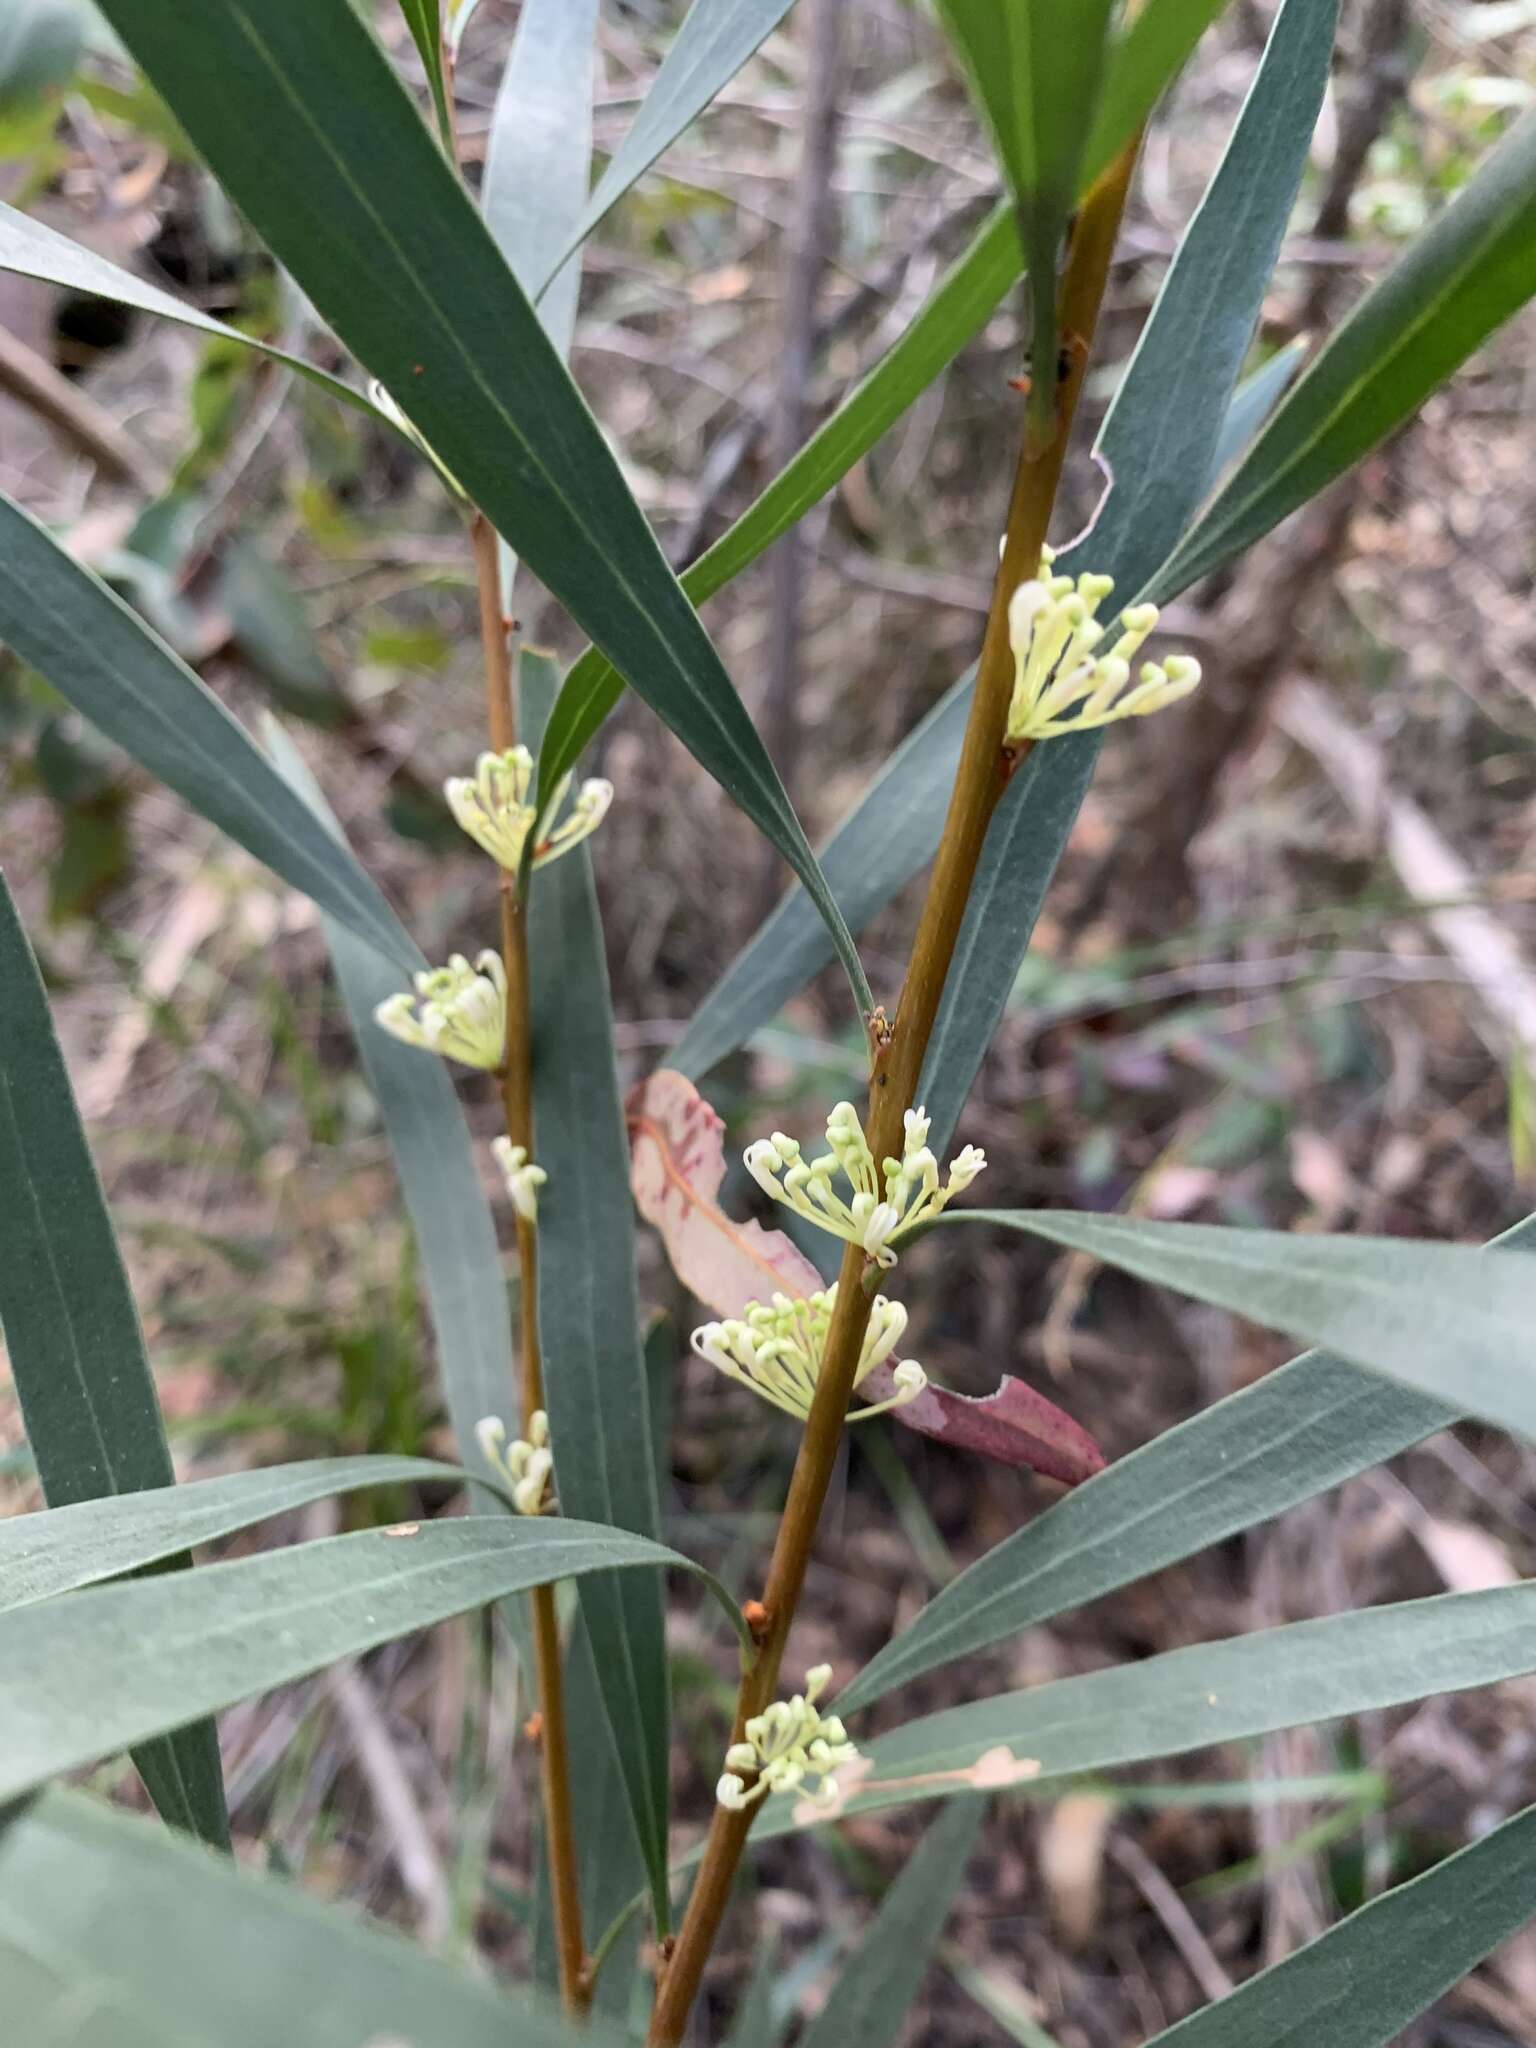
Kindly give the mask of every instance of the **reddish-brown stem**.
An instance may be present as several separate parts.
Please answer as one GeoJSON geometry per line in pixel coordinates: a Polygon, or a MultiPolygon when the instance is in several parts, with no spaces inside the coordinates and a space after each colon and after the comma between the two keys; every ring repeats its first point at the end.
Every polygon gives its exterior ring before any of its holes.
{"type": "MultiPolygon", "coordinates": [[[[576,1854],[561,1646],[553,1586],[535,1587],[530,1594],[540,1726],[541,1780],[560,1986],[564,2005],[576,2015],[585,2011],[589,1994],[576,1854]]],[[[502,1080],[504,1117],[509,1140],[535,1159],[528,959],[526,920],[514,875],[500,869],[501,950],[507,979],[507,1038],[502,1080]]],[[[516,717],[511,668],[509,623],[503,618],[497,535],[482,513],[474,514],[472,528],[485,678],[487,723],[492,749],[501,753],[516,743],[516,717]]],[[[520,1280],[519,1309],[522,1432],[526,1437],[533,1413],[545,1406],[538,1312],[538,1249],[536,1224],[519,1212],[515,1220],[520,1280]]]]}
{"type": "MultiPolygon", "coordinates": [[[[1078,214],[1061,291],[1062,377],[1057,389],[1056,430],[1048,445],[1036,450],[1027,439],[1019,461],[967,727],[939,848],[893,1024],[877,1035],[866,1136],[875,1161],[902,1152],[903,1113],[911,1104],[993,810],[1020,755],[1004,746],[1014,667],[1008,632],[1008,603],[1014,589],[1037,572],[1136,155],[1134,141],[1097,180],[1078,214]]],[[[834,1464],[871,1306],[864,1251],[850,1244],[845,1253],[815,1396],[798,1452],[762,1598],[767,1617],[759,1654],[741,1682],[731,1741],[771,1701],[834,1464]]],[[[677,1943],[661,1974],[647,2048],[674,2048],[681,2041],[757,1807],[739,1811],[716,1807],[677,1943]]]]}

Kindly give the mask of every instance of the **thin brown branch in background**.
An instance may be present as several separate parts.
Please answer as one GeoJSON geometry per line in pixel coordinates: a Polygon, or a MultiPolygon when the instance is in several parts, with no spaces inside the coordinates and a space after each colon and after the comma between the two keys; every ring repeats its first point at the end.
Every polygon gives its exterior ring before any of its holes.
{"type": "Polygon", "coordinates": [[[168,489],[169,475],[151,453],[134,441],[99,403],[0,322],[0,388],[24,404],[113,480],[130,484],[149,498],[158,498],[168,489]]]}

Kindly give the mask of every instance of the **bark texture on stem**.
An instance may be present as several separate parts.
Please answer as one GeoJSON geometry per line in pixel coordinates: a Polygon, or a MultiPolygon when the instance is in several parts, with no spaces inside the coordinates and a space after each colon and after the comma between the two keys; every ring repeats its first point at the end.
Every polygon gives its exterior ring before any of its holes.
{"type": "MultiPolygon", "coordinates": [[[[1019,757],[1005,750],[1006,718],[1014,674],[1006,611],[1014,589],[1038,570],[1140,137],[1099,178],[1079,213],[1061,289],[1062,375],[1057,386],[1055,433],[1048,446],[1021,452],[967,728],[939,849],[894,1021],[883,1029],[877,1019],[867,1139],[875,1161],[900,1153],[904,1111],[910,1107],[992,812],[1019,757]]],[[[762,1598],[766,1613],[759,1654],[742,1682],[731,1740],[741,1740],[743,1725],[775,1696],[779,1671],[834,1464],[871,1306],[862,1248],[850,1244],[845,1253],[816,1393],[798,1452],[762,1598]]],[[[756,1811],[717,1808],[675,1949],[662,1970],[648,2048],[678,2048],[756,1811]]],[[[1053,375],[1055,365],[1036,365],[1038,374],[1053,375]]]]}

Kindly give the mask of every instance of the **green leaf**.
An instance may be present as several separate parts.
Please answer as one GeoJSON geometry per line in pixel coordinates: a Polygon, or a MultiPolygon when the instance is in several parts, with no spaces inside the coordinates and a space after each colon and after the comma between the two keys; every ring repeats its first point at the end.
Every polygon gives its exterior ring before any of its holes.
{"type": "Polygon", "coordinates": [[[442,26],[439,15],[439,0],[398,0],[425,69],[440,136],[446,147],[452,147],[453,125],[444,66],[442,26]]]}
{"type": "Polygon", "coordinates": [[[985,1812],[984,1800],[965,1798],[953,1800],[932,1824],[886,1894],[870,1927],[842,1964],[826,2002],[803,2035],[802,2048],[886,2048],[898,2038],[960,1884],[985,1812]]]}
{"type": "Polygon", "coordinates": [[[1294,377],[1306,351],[1306,339],[1297,338],[1268,357],[1236,390],[1223,420],[1211,466],[1212,480],[1221,475],[1243,452],[1294,377]]]}
{"type": "Polygon", "coordinates": [[[1054,407],[1055,378],[1045,370],[1057,358],[1057,260],[1078,191],[1086,144],[1095,122],[1113,0],[1077,0],[1069,25],[1062,21],[1058,0],[938,0],[938,10],[965,64],[973,89],[990,125],[1011,192],[1019,210],[1033,306],[1032,354],[1038,369],[1030,398],[1035,422],[1043,428],[1054,407]]]}
{"type": "Polygon", "coordinates": [[[0,1801],[30,1790],[51,1777],[308,1674],[330,1663],[532,1586],[597,1572],[675,1566],[702,1578],[735,1621],[737,1612],[723,1586],[678,1553],[626,1532],[564,1517],[531,1518],[497,1515],[439,1521],[339,1536],[175,1575],[101,1585],[0,1613],[0,1801]]]}
{"type": "Polygon", "coordinates": [[[366,397],[339,378],[278,347],[222,322],[129,272],[7,204],[0,202],[0,271],[10,271],[59,285],[65,289],[107,298],[128,307],[177,322],[224,341],[233,341],[255,348],[336,397],[376,419],[384,418],[366,397]]]}
{"type": "Polygon", "coordinates": [[[557,598],[791,864],[827,919],[862,1010],[873,1006],[856,952],[756,730],[623,479],[622,471],[517,281],[350,0],[210,0],[170,17],[160,0],[104,0],[105,12],[232,196],[348,347],[387,388],[444,465],[557,598]]]}
{"type": "Polygon", "coordinates": [[[241,653],[268,685],[273,700],[297,716],[330,729],[344,724],[352,712],[346,694],[335,676],[288,575],[252,540],[238,539],[221,553],[218,595],[241,653]]]}
{"type": "Polygon", "coordinates": [[[278,775],[251,739],[188,667],[97,578],[81,567],[20,507],[0,496],[0,637],[93,724],[194,808],[373,947],[411,969],[421,965],[420,955],[373,882],[278,775]]]}
{"type": "Polygon", "coordinates": [[[753,1975],[733,2017],[726,2048],[778,2048],[786,2030],[775,2011],[775,1994],[783,1974],[775,1941],[771,1928],[764,1937],[753,1975]]]}
{"type": "Polygon", "coordinates": [[[1382,282],[1360,302],[1287,396],[1240,465],[1155,578],[1153,596],[1170,596],[1247,548],[1388,436],[1536,291],[1536,112],[1521,120],[1382,282]]]}
{"type": "MultiPolygon", "coordinates": [[[[0,1323],[38,1477],[50,1506],[174,1484],[174,1474],[137,1312],[50,1016],[45,990],[9,891],[0,875],[0,1218],[0,1323]]],[[[134,1760],[157,1808],[166,1819],[223,1848],[230,1843],[216,1732],[188,1711],[170,1725],[181,1732],[136,1749],[134,1760]]]]}
{"type": "MultiPolygon", "coordinates": [[[[683,589],[700,605],[760,556],[838,481],[981,329],[1019,273],[1022,263],[1015,212],[1007,201],[994,210],[900,338],[726,533],[682,575],[683,589]]],[[[1152,0],[1111,53],[1102,112],[1084,166],[1085,181],[1097,175],[1121,148],[1193,46],[1213,9],[1212,0],[1152,0]]],[[[586,651],[567,676],[540,766],[540,794],[545,797],[576,762],[622,694],[623,680],[596,649],[586,651]]]]}
{"type": "MultiPolygon", "coordinates": [[[[481,1418],[513,1414],[516,1398],[508,1294],[496,1231],[467,1124],[446,1062],[392,1038],[375,1023],[375,1007],[401,987],[401,978],[378,954],[329,917],[323,925],[350,1025],[383,1121],[418,1248],[437,1345],[438,1367],[460,1458],[477,1478],[499,1484],[500,1476],[487,1463],[474,1432],[481,1418]]],[[[280,770],[330,831],[340,837],[339,827],[291,740],[269,719],[265,736],[280,770]]]]}
{"type": "Polygon", "coordinates": [[[238,1868],[78,1794],[53,1790],[0,1834],[0,2007],[32,2048],[267,2048],[280,2039],[311,2048],[360,2048],[360,2044],[452,2042],[455,2048],[617,2048],[617,2037],[601,2023],[575,2032],[553,2007],[527,1993],[504,1995],[482,1973],[453,1968],[353,1911],[318,1902],[294,1884],[238,1868]],[[29,1980],[39,2028],[18,2022],[14,1987],[29,1980]]]}
{"type": "MultiPolygon", "coordinates": [[[[613,1053],[611,1009],[600,922],[587,847],[582,847],[534,874],[528,925],[532,988],[535,1146],[550,1175],[539,1201],[539,1321],[556,1482],[563,1511],[653,1537],[660,1524],[634,1261],[634,1213],[629,1191],[629,1154],[613,1053]]],[[[588,1581],[581,1588],[582,1605],[658,1914],[665,1932],[668,1688],[661,1581],[649,1575],[588,1581]]],[[[525,689],[553,683],[549,658],[524,653],[525,689]]]]}
{"type": "MultiPolygon", "coordinates": [[[[851,1815],[976,1787],[997,1791],[1159,1758],[1506,1680],[1536,1670],[1536,1580],[1488,1592],[1452,1594],[1333,1615],[1174,1651],[1088,1674],[972,1702],[911,1722],[861,1747],[870,1769],[841,1810],[851,1815]]],[[[791,1802],[774,1800],[755,1832],[765,1838],[797,1826],[791,1802]]]]}
{"type": "MultiPolygon", "coordinates": [[[[573,1831],[576,1841],[584,1927],[596,1934],[607,1928],[649,1884],[588,1630],[578,1615],[566,1659],[566,1715],[569,1749],[580,1765],[572,1774],[573,1831]]],[[[594,1990],[593,2009],[619,2023],[627,2017],[638,1969],[638,1953],[642,1924],[638,1916],[630,1916],[625,1934],[606,1957],[594,1990]]],[[[550,1968],[550,1981],[557,1979],[557,1968],[550,1968]]]]}
{"type": "MultiPolygon", "coordinates": [[[[986,1554],[934,1598],[846,1687],[838,1703],[851,1711],[933,1669],[1026,1630],[1257,1525],[1406,1449],[1460,1418],[1460,1410],[1392,1385],[1326,1351],[1310,1351],[1162,1434],[1085,1484],[986,1554]]],[[[1493,1249],[1536,1251],[1535,1215],[1494,1241],[1493,1249]]]]}
{"type": "MultiPolygon", "coordinates": [[[[1142,592],[1176,533],[1205,494],[1219,457],[1219,439],[1295,199],[1328,77],[1338,0],[1287,0],[1275,18],[1262,60],[1225,151],[1181,242],[1098,438],[1096,450],[1113,483],[1091,531],[1056,564],[1059,573],[1106,572],[1126,594],[1142,592]]],[[[1035,748],[1007,789],[992,821],[926,1057],[918,1094],[933,1119],[933,1146],[943,1152],[1012,992],[1042,903],[1091,778],[1104,733],[1064,737],[1035,748]]]]}
{"type": "Polygon", "coordinates": [[[1153,2037],[1148,2048],[1319,2048],[1390,2048],[1410,2022],[1536,1913],[1536,1806],[1524,1810],[1431,1870],[1368,1904],[1275,1966],[1260,1973],[1218,2002],[1153,2037]]]}
{"type": "Polygon", "coordinates": [[[331,1495],[377,1485],[436,1483],[458,1485],[465,1475],[456,1467],[411,1457],[359,1456],[308,1461],[75,1502],[40,1512],[0,1518],[0,1601],[5,1609],[22,1606],[134,1571],[331,1495]]]}
{"type": "Polygon", "coordinates": [[[1485,1261],[1476,1248],[1415,1240],[1286,1233],[1049,1210],[1009,1212],[955,1209],[939,1223],[982,1221],[1045,1238],[1153,1282],[1336,1351],[1344,1357],[1456,1409],[1529,1437],[1536,1436],[1536,1272],[1524,1261],[1485,1261]]]}
{"type": "MultiPolygon", "coordinates": [[[[494,106],[480,203],[488,229],[526,292],[537,300],[540,322],[563,362],[569,358],[580,288],[580,260],[561,261],[561,252],[587,195],[591,154],[597,0],[529,0],[521,11],[494,106]]],[[[502,581],[507,594],[514,586],[516,561],[503,542],[502,581]]]]}
{"type": "Polygon", "coordinates": [[[610,210],[737,73],[788,11],[791,0],[693,0],[643,103],[563,245],[563,254],[569,255],[592,233],[610,210]]]}

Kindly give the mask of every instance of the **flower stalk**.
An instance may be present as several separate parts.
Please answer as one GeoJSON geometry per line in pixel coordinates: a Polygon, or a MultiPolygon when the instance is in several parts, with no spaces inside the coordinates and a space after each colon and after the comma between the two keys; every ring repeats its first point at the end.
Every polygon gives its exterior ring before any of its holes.
{"type": "MultiPolygon", "coordinates": [[[[1052,432],[1040,446],[1027,434],[1019,460],[967,726],[941,840],[894,1021],[871,1020],[874,1059],[865,1143],[876,1161],[902,1154],[905,1114],[914,1101],[924,1057],[993,811],[1030,741],[1008,744],[1008,716],[1016,679],[1008,613],[1014,591],[1037,575],[1139,143],[1139,133],[1095,182],[1076,220],[1061,286],[1060,325],[1064,340],[1052,432]]],[[[847,1244],[814,1397],[794,1468],[761,1601],[765,1613],[758,1656],[741,1682],[731,1745],[745,1744],[747,1726],[769,1707],[834,1465],[873,1304],[864,1283],[870,1258],[860,1243],[847,1244]]],[[[660,1976],[647,2048],[676,2048],[681,2041],[757,1807],[717,1805],[677,1943],[660,1976]]]]}

